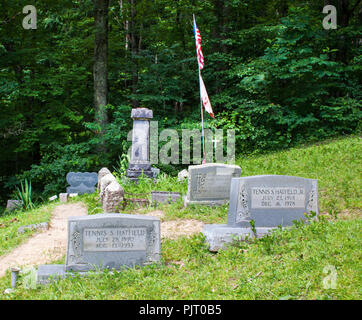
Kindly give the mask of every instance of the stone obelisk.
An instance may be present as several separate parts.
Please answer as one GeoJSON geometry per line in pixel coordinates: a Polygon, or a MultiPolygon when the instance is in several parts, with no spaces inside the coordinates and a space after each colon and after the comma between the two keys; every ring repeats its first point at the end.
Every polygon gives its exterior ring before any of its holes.
{"type": "Polygon", "coordinates": [[[150,121],[153,117],[153,111],[149,109],[145,108],[137,108],[133,109],[132,108],[131,117],[133,120],[132,143],[131,156],[129,166],[127,170],[127,177],[133,181],[137,181],[139,176],[143,173],[145,175],[151,178],[153,177],[153,173],[151,169],[150,158],[149,154],[150,126],[150,121]]]}

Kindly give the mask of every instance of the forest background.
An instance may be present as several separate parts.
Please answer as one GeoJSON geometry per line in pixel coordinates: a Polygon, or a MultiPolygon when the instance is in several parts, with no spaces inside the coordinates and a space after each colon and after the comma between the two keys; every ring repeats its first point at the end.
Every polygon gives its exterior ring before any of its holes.
{"type": "MultiPolygon", "coordinates": [[[[361,65],[362,22],[361,0],[322,1],[278,0],[152,0],[51,0],[33,1],[37,11],[37,30],[25,30],[21,24],[25,16],[21,11],[28,1],[2,0],[0,11],[0,207],[4,205],[21,181],[28,179],[32,184],[34,194],[42,198],[64,191],[67,184],[65,180],[66,173],[72,171],[97,171],[103,167],[116,168],[121,166],[130,144],[127,140],[127,133],[132,129],[131,108],[146,107],[152,109],[160,129],[201,129],[198,75],[192,19],[194,13],[203,40],[202,45],[206,65],[202,72],[215,115],[215,120],[205,114],[205,127],[213,129],[234,129],[236,134],[236,157],[268,152],[348,134],[359,134],[361,118],[361,65]],[[328,3],[337,8],[337,29],[324,29],[322,23],[326,15],[321,12],[328,3]]],[[[184,166],[180,164],[158,164],[161,170],[174,176],[184,166]]]]}

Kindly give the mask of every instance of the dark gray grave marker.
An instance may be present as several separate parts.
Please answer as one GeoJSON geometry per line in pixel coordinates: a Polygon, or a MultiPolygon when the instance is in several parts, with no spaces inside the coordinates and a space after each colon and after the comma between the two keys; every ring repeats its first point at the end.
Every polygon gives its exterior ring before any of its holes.
{"type": "Polygon", "coordinates": [[[98,176],[96,172],[69,172],[66,177],[66,179],[70,186],[68,186],[66,190],[68,194],[71,193],[79,193],[77,194],[91,193],[95,192],[95,185],[97,184],[98,180],[98,176]]]}

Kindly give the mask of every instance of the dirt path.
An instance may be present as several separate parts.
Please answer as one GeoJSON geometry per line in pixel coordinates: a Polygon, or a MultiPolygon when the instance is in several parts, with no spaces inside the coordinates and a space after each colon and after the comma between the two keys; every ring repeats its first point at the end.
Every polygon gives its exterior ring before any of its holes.
{"type": "Polygon", "coordinates": [[[53,261],[61,258],[66,254],[67,238],[67,218],[70,216],[76,216],[87,215],[87,208],[81,203],[76,203],[74,204],[65,204],[57,206],[54,210],[52,214],[51,220],[49,225],[49,229],[40,233],[36,234],[23,244],[16,248],[10,253],[0,257],[0,277],[4,276],[7,269],[14,266],[33,266],[41,264],[51,263],[53,261]]]}
{"type": "MultiPolygon", "coordinates": [[[[189,235],[201,232],[204,223],[200,221],[193,219],[178,219],[174,220],[166,221],[161,221],[161,238],[166,238],[175,239],[181,236],[189,235]]],[[[145,213],[145,215],[158,217],[162,220],[164,213],[161,211],[154,211],[145,213]]]]}

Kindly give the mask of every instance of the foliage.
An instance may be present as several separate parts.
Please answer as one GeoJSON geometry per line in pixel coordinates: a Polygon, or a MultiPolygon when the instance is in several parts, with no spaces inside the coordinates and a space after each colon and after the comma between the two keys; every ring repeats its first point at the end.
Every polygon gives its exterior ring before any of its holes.
{"type": "MultiPolygon", "coordinates": [[[[25,177],[33,181],[33,193],[44,197],[64,190],[66,171],[87,170],[96,171],[105,166],[113,167],[129,147],[128,132],[132,129],[131,108],[136,106],[152,108],[160,130],[167,128],[175,129],[180,133],[182,127],[200,129],[200,111],[197,68],[192,22],[194,12],[203,39],[202,46],[206,64],[202,73],[216,117],[212,119],[205,115],[205,127],[236,130],[237,154],[260,153],[345,134],[359,133],[361,118],[361,28],[358,1],[340,2],[332,1],[338,8],[338,30],[324,30],[322,26],[324,1],[286,0],[252,1],[236,0],[231,1],[201,0],[113,1],[109,5],[108,102],[106,109],[109,120],[103,135],[99,135],[100,129],[96,121],[93,103],[93,79],[94,31],[93,1],[65,0],[61,2],[50,0],[37,3],[38,19],[38,30],[24,30],[22,26],[24,2],[19,0],[3,0],[0,15],[0,152],[1,156],[0,177],[0,204],[25,177]],[[107,150],[99,150],[98,145],[104,145],[107,150]]],[[[181,164],[161,164],[157,166],[169,175],[175,175],[181,164]]]]}
{"type": "Polygon", "coordinates": [[[34,204],[32,201],[32,192],[31,181],[27,182],[29,181],[26,179],[24,181],[24,186],[22,182],[21,183],[20,190],[18,187],[16,193],[17,199],[23,202],[23,206],[26,210],[34,208],[35,205],[34,204]]]}

